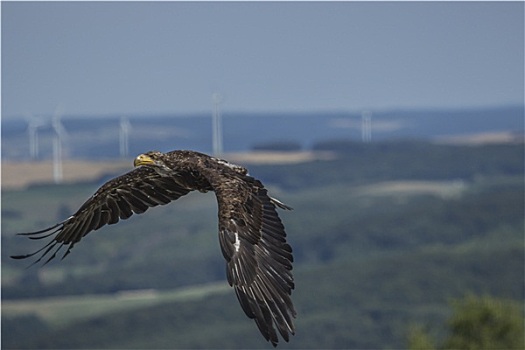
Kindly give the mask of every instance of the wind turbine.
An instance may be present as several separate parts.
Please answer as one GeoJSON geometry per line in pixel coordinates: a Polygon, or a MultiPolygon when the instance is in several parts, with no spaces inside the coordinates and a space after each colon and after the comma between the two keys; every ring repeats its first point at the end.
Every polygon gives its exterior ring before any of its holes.
{"type": "Polygon", "coordinates": [[[371,127],[372,119],[372,112],[368,111],[363,111],[361,115],[362,119],[361,130],[362,142],[366,143],[370,143],[372,138],[372,131],[371,127]]]}
{"type": "Polygon", "coordinates": [[[131,129],[131,125],[128,118],[126,117],[121,117],[120,120],[119,144],[120,156],[123,158],[128,156],[129,152],[129,133],[131,129]]]}
{"type": "Polygon", "coordinates": [[[29,137],[29,151],[31,160],[35,160],[39,158],[39,153],[38,128],[46,124],[41,119],[34,117],[31,113],[28,116],[28,127],[27,129],[29,137]]]}
{"type": "Polygon", "coordinates": [[[222,123],[220,111],[220,105],[222,101],[222,96],[218,93],[213,93],[212,96],[213,107],[212,122],[212,140],[213,154],[216,156],[220,156],[223,151],[222,128],[222,123]]]}
{"type": "Polygon", "coordinates": [[[67,139],[68,135],[66,131],[61,122],[61,116],[63,112],[63,108],[60,103],[55,110],[52,120],[52,126],[55,134],[53,140],[53,179],[55,184],[59,184],[62,182],[63,178],[62,157],[63,157],[63,142],[67,139]]]}

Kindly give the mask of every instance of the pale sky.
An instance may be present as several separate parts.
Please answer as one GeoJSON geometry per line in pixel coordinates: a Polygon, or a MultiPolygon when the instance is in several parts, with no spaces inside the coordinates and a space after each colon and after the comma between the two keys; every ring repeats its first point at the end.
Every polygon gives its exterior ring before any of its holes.
{"type": "Polygon", "coordinates": [[[60,103],[66,115],[107,115],[155,113],[179,114],[212,111],[211,94],[218,91],[224,96],[223,111],[292,111],[386,109],[392,108],[473,107],[524,103],[524,2],[270,2],[2,2],[2,80],[2,118],[10,118],[52,113],[60,103]]]}

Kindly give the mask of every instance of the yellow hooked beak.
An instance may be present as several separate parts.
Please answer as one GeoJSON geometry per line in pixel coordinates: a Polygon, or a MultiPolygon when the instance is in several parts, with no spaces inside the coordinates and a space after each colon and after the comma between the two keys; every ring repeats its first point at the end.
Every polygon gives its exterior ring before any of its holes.
{"type": "Polygon", "coordinates": [[[141,154],[134,159],[134,167],[136,167],[144,165],[150,165],[155,164],[155,161],[149,156],[142,154],[141,154]]]}

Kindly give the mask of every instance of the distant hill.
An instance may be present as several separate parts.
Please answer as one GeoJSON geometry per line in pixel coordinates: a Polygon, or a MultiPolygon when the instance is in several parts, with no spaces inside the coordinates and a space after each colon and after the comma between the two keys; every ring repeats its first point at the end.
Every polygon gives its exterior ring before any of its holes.
{"type": "MultiPolygon", "coordinates": [[[[280,344],[278,349],[362,349],[407,348],[407,339],[414,324],[423,327],[440,341],[445,333],[443,326],[451,312],[449,301],[470,294],[513,300],[523,313],[524,254],[523,247],[524,150],[522,144],[447,145],[421,141],[394,140],[365,144],[355,141],[338,140],[317,143],[317,150],[336,155],[327,159],[275,164],[249,164],[250,173],[262,180],[272,194],[293,207],[293,211],[280,212],[293,250],[295,287],[293,298],[297,311],[297,334],[287,343],[280,344]]],[[[47,240],[31,240],[13,234],[43,228],[67,218],[100,186],[100,179],[94,182],[30,186],[22,190],[2,189],[2,347],[8,349],[198,349],[234,349],[269,348],[252,321],[246,318],[225,278],[224,262],[217,239],[217,204],[213,194],[191,193],[170,205],[158,207],[87,235],[64,261],[56,259],[44,267],[25,268],[32,262],[9,259],[9,255],[29,253],[43,246],[47,240]]]]}
{"type": "MultiPolygon", "coordinates": [[[[334,111],[246,113],[223,111],[224,152],[248,151],[261,145],[282,144],[293,144],[295,149],[309,149],[317,142],[335,139],[361,140],[361,112],[334,111]]],[[[503,106],[479,109],[462,109],[370,111],[372,119],[372,141],[404,138],[421,139],[430,139],[482,133],[509,132],[522,136],[524,128],[524,106],[503,106]]],[[[134,155],[150,149],[165,151],[176,149],[192,149],[209,153],[212,149],[211,136],[212,132],[211,113],[210,114],[176,115],[142,115],[130,116],[131,130],[129,137],[129,154],[134,155]]],[[[119,157],[119,130],[120,116],[94,117],[96,116],[71,117],[65,114],[62,119],[63,124],[69,135],[66,144],[67,157],[98,159],[119,157]]],[[[2,120],[2,159],[29,159],[28,121],[20,120],[2,120]]],[[[52,154],[52,140],[53,132],[49,124],[39,127],[39,158],[50,159],[52,154]]],[[[41,118],[46,122],[50,120],[49,116],[41,118]]]]}

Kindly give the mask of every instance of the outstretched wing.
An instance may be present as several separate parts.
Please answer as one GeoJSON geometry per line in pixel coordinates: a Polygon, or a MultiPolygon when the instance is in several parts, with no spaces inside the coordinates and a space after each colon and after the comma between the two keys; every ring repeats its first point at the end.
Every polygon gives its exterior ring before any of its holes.
{"type": "Polygon", "coordinates": [[[297,315],[290,297],[294,284],[292,273],[292,249],[286,242],[286,234],[282,223],[276,212],[276,205],[284,209],[290,208],[268,196],[267,191],[259,181],[247,176],[223,179],[214,186],[219,206],[219,235],[222,252],[227,262],[227,276],[229,284],[234,287],[238,299],[247,317],[254,319],[262,335],[275,346],[278,342],[276,327],[284,340],[289,341],[289,334],[294,334],[293,318],[297,315]]]}
{"type": "Polygon", "coordinates": [[[54,252],[46,259],[45,264],[55,258],[59,250],[66,245],[67,249],[62,258],[68,255],[75,244],[90,232],[98,229],[107,224],[115,224],[121,219],[128,219],[133,213],[140,214],[144,212],[150,207],[166,204],[188,193],[190,190],[181,186],[174,178],[160,176],[153,168],[144,166],[135,169],[123,175],[106,182],[96,193],[83,204],[77,212],[64,221],[46,229],[40,231],[18,234],[28,236],[32,239],[39,239],[54,236],[49,243],[34,253],[23,255],[11,256],[15,259],[21,259],[33,256],[43,251],[41,255],[33,264],[37,263],[50,253],[54,252]]]}

